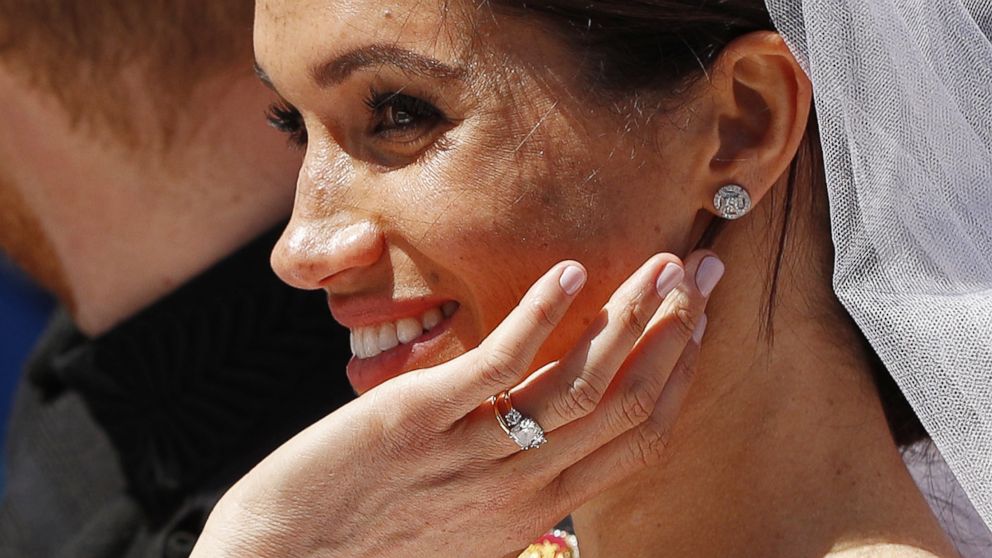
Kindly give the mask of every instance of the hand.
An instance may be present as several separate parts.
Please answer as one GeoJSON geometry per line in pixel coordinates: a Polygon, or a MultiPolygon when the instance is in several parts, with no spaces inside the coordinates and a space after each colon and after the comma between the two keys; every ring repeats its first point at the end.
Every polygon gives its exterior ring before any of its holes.
{"type": "Polygon", "coordinates": [[[229,490],[214,510],[192,555],[196,557],[307,557],[380,556],[384,557],[503,556],[528,544],[583,502],[660,458],[688,389],[706,320],[704,310],[706,299],[693,279],[706,251],[690,255],[684,267],[676,256],[656,254],[620,286],[571,351],[527,377],[536,354],[561,319],[584,282],[587,272],[576,262],[560,262],[535,283],[505,320],[476,348],[441,365],[407,373],[382,384],[308,428],[271,454],[229,490]],[[511,388],[514,407],[544,426],[549,441],[537,450],[521,451],[498,425],[489,397],[511,388]],[[676,290],[659,292],[658,279],[667,264],[674,264],[676,290]]]}

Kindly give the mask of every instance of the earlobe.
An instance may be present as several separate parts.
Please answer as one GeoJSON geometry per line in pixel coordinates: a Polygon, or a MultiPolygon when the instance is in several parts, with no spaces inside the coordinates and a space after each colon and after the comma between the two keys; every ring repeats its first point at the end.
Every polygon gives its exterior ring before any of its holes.
{"type": "Polygon", "coordinates": [[[811,86],[808,79],[778,33],[763,31],[742,36],[728,45],[715,62],[710,82],[715,113],[713,135],[716,145],[709,164],[711,190],[706,193],[705,205],[719,216],[730,219],[739,218],[762,199],[788,169],[804,136],[811,103],[811,86]]]}

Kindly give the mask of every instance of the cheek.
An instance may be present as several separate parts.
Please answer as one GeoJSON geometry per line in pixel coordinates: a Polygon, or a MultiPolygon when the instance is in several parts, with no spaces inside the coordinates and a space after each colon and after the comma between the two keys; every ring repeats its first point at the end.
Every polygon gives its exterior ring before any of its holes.
{"type": "Polygon", "coordinates": [[[405,228],[415,235],[410,239],[427,260],[438,267],[444,284],[448,280],[471,317],[477,343],[502,320],[534,280],[559,259],[559,255],[574,252],[563,238],[567,238],[547,196],[542,195],[541,184],[524,179],[514,167],[502,164],[490,154],[462,151],[443,161],[439,158],[420,177],[421,182],[403,200],[407,202],[405,228]]]}
{"type": "Polygon", "coordinates": [[[609,155],[616,150],[611,139],[599,144],[586,140],[565,124],[547,121],[545,128],[520,145],[526,130],[462,129],[465,138],[487,138],[453,142],[452,148],[428,159],[423,165],[395,173],[378,199],[388,214],[384,216],[397,230],[397,236],[410,245],[407,251],[425,276],[435,274],[441,278],[431,283],[438,291],[455,297],[462,303],[465,317],[456,334],[465,350],[476,345],[501,322],[535,280],[563,258],[582,261],[591,274],[586,288],[540,356],[540,362],[551,360],[571,346],[620,283],[651,255],[661,250],[676,251],[670,243],[683,220],[671,217],[683,203],[676,190],[669,199],[659,195],[665,188],[664,174],[627,150],[622,157],[609,155]]]}
{"type": "Polygon", "coordinates": [[[631,200],[617,193],[616,185],[603,179],[609,177],[608,164],[584,156],[588,151],[565,131],[549,131],[519,150],[506,149],[497,133],[486,134],[490,142],[467,143],[438,155],[411,177],[412,183],[396,186],[394,222],[401,223],[405,235],[431,265],[442,268],[442,275],[449,278],[472,319],[475,337],[467,342],[477,342],[498,325],[535,280],[561,259],[574,259],[584,263],[593,275],[589,285],[594,294],[583,299],[606,300],[598,291],[607,290],[614,277],[621,276],[647,258],[653,246],[632,222],[631,200]]]}

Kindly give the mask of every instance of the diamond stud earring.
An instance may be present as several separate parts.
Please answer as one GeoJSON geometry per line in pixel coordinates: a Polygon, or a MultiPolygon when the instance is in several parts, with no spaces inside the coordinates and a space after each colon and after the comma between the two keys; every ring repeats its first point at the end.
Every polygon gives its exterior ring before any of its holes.
{"type": "Polygon", "coordinates": [[[735,184],[729,184],[720,188],[714,198],[714,206],[723,218],[730,220],[738,219],[748,213],[751,207],[751,199],[745,188],[735,184]]]}

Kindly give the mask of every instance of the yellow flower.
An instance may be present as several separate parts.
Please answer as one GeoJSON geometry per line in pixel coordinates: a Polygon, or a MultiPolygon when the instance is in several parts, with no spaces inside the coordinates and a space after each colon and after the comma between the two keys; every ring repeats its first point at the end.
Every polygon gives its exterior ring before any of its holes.
{"type": "Polygon", "coordinates": [[[526,549],[523,553],[519,555],[519,558],[572,558],[572,554],[568,549],[563,550],[558,546],[548,541],[544,541],[538,544],[533,544],[526,549]]]}

